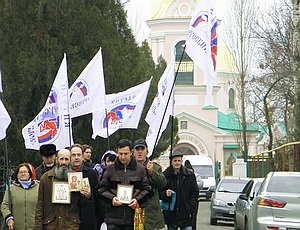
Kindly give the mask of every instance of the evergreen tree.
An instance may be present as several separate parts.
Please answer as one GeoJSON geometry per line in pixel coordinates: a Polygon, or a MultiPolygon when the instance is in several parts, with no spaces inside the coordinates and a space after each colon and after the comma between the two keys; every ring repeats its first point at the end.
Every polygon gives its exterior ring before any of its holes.
{"type": "MultiPolygon", "coordinates": [[[[119,1],[65,0],[55,0],[33,1],[0,0],[0,67],[2,71],[4,94],[4,103],[13,120],[7,132],[7,140],[9,156],[12,165],[25,161],[39,165],[40,157],[37,151],[25,150],[24,143],[21,132],[23,127],[33,119],[44,106],[64,53],[67,54],[69,85],[71,85],[95,54],[102,47],[106,94],[119,92],[141,83],[153,76],[150,91],[138,130],[120,130],[109,138],[110,149],[115,149],[117,141],[121,138],[137,139],[145,137],[148,127],[144,120],[146,114],[156,92],[157,83],[165,68],[165,63],[160,59],[157,67],[153,61],[150,48],[145,41],[140,48],[136,43],[126,20],[126,15],[119,1]]],[[[98,137],[92,141],[91,114],[72,119],[74,141],[78,143],[88,143],[94,147],[94,160],[98,161],[103,153],[108,147],[108,140],[98,137]]],[[[167,143],[162,149],[166,149],[167,143]]]]}

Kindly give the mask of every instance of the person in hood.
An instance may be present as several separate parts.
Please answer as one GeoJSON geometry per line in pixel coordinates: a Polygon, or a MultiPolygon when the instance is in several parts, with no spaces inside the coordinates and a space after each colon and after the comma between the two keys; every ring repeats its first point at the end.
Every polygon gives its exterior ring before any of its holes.
{"type": "Polygon", "coordinates": [[[102,176],[102,175],[107,166],[108,166],[114,163],[115,159],[116,159],[117,155],[114,151],[110,150],[107,150],[103,155],[101,159],[101,162],[96,164],[93,169],[98,173],[98,177],[100,181],[102,176]]]}

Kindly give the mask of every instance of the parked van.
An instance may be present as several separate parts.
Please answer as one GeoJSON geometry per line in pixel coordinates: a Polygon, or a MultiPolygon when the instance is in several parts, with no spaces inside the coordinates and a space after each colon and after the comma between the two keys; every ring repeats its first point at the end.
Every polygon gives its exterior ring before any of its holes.
{"type": "Polygon", "coordinates": [[[186,161],[184,160],[189,160],[194,169],[195,173],[198,173],[201,177],[204,183],[203,185],[203,189],[199,191],[199,196],[202,197],[206,198],[206,200],[210,199],[213,191],[215,190],[216,186],[216,181],[214,171],[214,166],[212,161],[210,157],[206,156],[192,155],[184,155],[183,158],[184,163],[186,161]]]}

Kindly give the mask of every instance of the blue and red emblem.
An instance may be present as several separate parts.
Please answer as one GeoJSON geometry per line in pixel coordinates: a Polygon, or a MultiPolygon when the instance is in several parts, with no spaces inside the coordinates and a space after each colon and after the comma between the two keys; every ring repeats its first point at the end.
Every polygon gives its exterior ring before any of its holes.
{"type": "Polygon", "coordinates": [[[84,81],[78,81],[73,88],[71,93],[70,96],[71,98],[72,96],[75,92],[79,92],[80,95],[84,97],[85,96],[89,93],[88,92],[86,84],[84,81]]]}
{"type": "Polygon", "coordinates": [[[198,26],[203,22],[208,22],[208,14],[203,12],[200,13],[200,14],[196,19],[192,25],[192,27],[196,28],[198,26]]]}
{"type": "Polygon", "coordinates": [[[217,22],[216,19],[211,29],[211,56],[214,69],[215,71],[216,69],[217,52],[217,31],[216,33],[217,26],[217,22]]]}
{"type": "Polygon", "coordinates": [[[42,144],[55,139],[59,132],[60,126],[60,120],[58,114],[57,97],[57,93],[53,90],[52,89],[48,97],[48,107],[45,108],[40,116],[38,116],[39,119],[37,124],[39,129],[38,140],[39,143],[42,144]]]}
{"type": "Polygon", "coordinates": [[[108,112],[106,117],[103,121],[102,127],[105,128],[107,128],[107,122],[109,127],[111,125],[116,125],[120,123],[128,117],[128,116],[125,111],[125,110],[129,111],[133,111],[135,109],[136,105],[124,104],[122,104],[112,109],[108,112]]]}

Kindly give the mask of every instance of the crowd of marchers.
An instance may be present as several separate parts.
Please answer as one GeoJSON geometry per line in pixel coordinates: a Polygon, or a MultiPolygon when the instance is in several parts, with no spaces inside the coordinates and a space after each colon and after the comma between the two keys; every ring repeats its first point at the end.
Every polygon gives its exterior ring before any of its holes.
{"type": "Polygon", "coordinates": [[[39,152],[42,158],[42,164],[35,169],[28,163],[19,164],[15,170],[12,182],[7,188],[1,206],[1,210],[7,229],[12,230],[53,230],[97,230],[101,229],[116,230],[137,230],[141,229],[148,230],[169,229],[196,230],[196,221],[199,191],[195,175],[190,164],[183,166],[183,153],[175,151],[170,154],[170,166],[163,171],[161,166],[147,157],[148,153],[147,143],[142,139],[137,140],[132,144],[128,139],[122,139],[117,144],[116,152],[110,150],[105,152],[99,162],[95,164],[91,161],[92,147],[88,145],[75,144],[66,149],[56,150],[56,146],[52,144],[42,145],[39,152]],[[69,175],[78,175],[82,176],[81,186],[75,191],[70,189],[71,183],[76,183],[77,176],[72,176],[72,182],[69,175]],[[143,215],[137,223],[136,210],[142,210],[143,215]]]}

